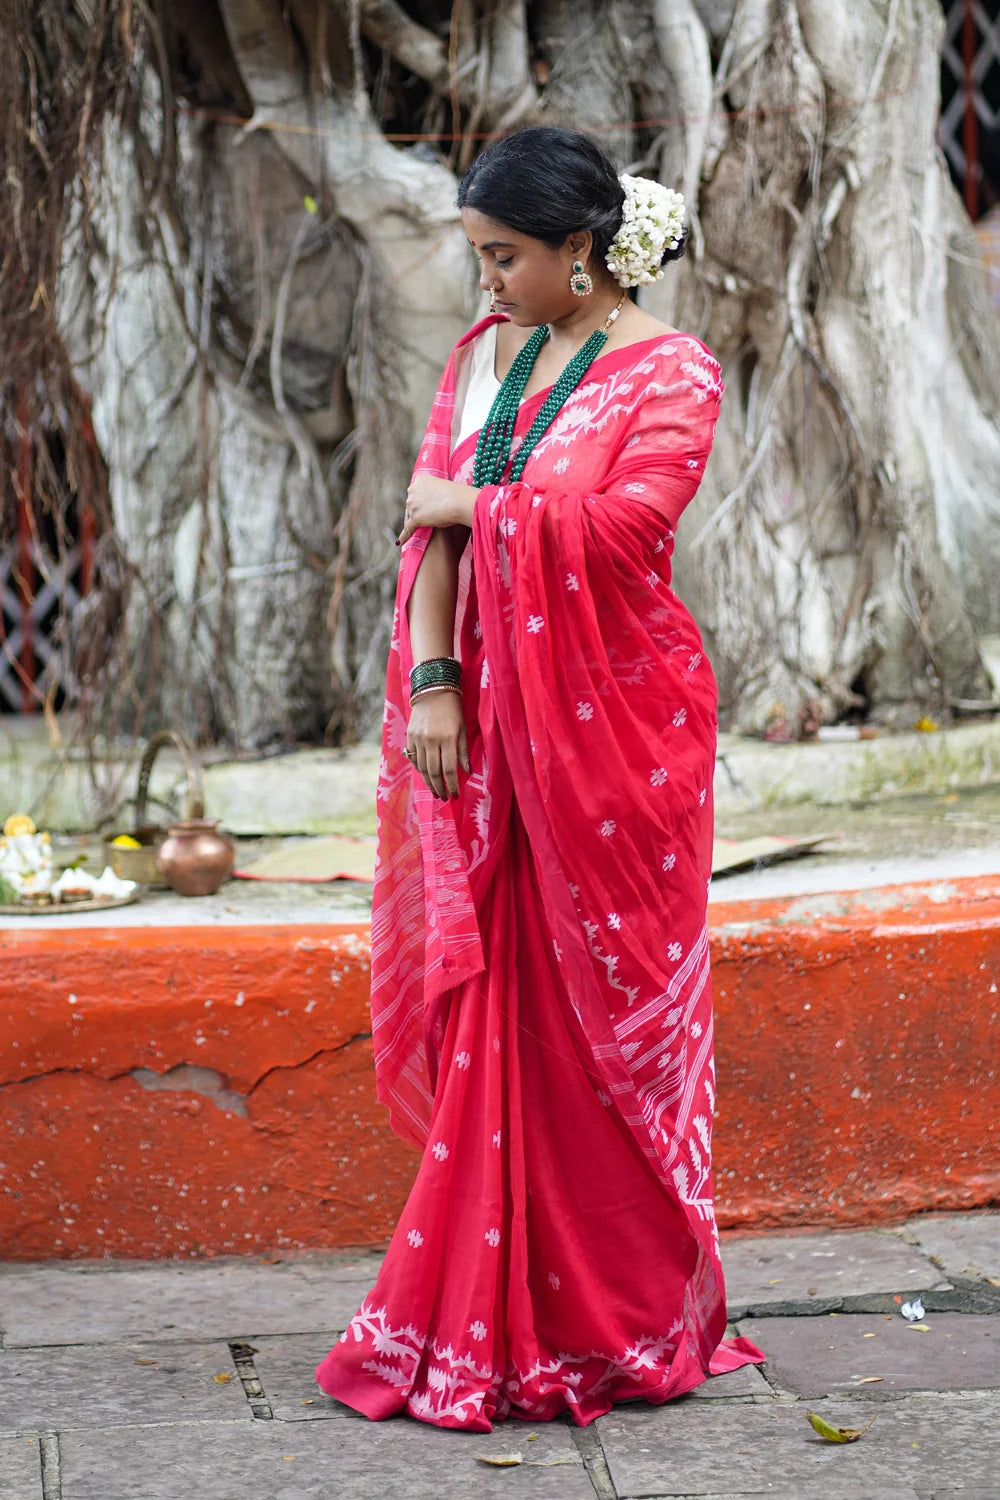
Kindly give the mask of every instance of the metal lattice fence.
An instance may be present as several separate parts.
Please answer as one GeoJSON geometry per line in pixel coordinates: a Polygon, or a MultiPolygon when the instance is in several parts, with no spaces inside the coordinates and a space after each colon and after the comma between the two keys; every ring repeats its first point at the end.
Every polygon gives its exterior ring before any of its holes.
{"type": "Polygon", "coordinates": [[[89,534],[78,536],[69,546],[55,547],[34,527],[24,505],[19,505],[18,532],[0,557],[0,713],[39,712],[47,698],[56,707],[73,697],[72,666],[66,638],[66,624],[89,586],[91,545],[89,534]]]}
{"type": "Polygon", "coordinates": [[[939,130],[941,145],[955,182],[963,193],[969,214],[976,219],[985,207],[984,183],[990,185],[993,200],[1000,199],[1000,168],[997,164],[1000,128],[1000,16],[996,2],[989,6],[981,0],[951,0],[947,5],[941,61],[942,105],[939,130]],[[982,150],[988,140],[988,151],[982,150]]]}

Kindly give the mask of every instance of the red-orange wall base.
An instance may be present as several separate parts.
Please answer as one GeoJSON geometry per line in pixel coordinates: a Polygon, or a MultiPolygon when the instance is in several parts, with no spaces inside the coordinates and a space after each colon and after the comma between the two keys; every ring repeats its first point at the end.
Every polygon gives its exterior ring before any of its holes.
{"type": "MultiPolygon", "coordinates": [[[[103,1256],[166,1257],[354,1247],[387,1239],[415,1171],[415,1154],[393,1137],[374,1095],[367,1008],[368,928],[311,926],[7,931],[0,932],[0,1255],[8,1259],[103,1256]],[[152,1091],[132,1076],[135,1069],[161,1074],[182,1065],[209,1070],[188,1087],[152,1091]],[[231,1091],[214,1103],[205,1081],[231,1091]]],[[[1000,881],[965,880],[843,896],[712,906],[720,1117],[716,1125],[716,1189],[722,1226],[865,1224],[930,1209],[972,1208],[1000,1200],[1000,881]]]]}

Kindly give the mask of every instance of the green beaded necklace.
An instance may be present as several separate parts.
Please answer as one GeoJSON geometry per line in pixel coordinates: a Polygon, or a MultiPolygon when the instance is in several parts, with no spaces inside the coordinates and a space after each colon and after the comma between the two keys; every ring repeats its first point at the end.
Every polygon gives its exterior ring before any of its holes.
{"type": "Polygon", "coordinates": [[[473,483],[475,487],[502,482],[509,462],[511,483],[519,480],[530,454],[602,349],[625,301],[628,292],[624,293],[602,327],[594,331],[567,364],[545,399],[512,462],[510,458],[511,443],[524,390],[540,351],[548,335],[548,325],[540,326],[524,344],[512,364],[496,396],[486,422],[480,431],[475,452],[473,483]]]}

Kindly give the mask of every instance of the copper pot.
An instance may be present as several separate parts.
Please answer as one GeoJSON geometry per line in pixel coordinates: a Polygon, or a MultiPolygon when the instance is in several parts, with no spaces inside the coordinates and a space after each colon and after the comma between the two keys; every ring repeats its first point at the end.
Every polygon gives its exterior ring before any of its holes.
{"type": "Polygon", "coordinates": [[[230,839],[217,831],[217,821],[193,817],[170,827],[166,839],[157,852],[156,863],[171,887],[180,894],[187,896],[200,896],[214,893],[232,874],[235,858],[234,847],[230,839]]]}

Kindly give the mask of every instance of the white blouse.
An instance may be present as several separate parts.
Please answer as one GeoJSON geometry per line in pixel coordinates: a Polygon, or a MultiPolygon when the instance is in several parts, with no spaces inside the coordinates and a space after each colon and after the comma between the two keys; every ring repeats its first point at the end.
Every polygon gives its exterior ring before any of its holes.
{"type": "Polygon", "coordinates": [[[498,325],[494,324],[476,340],[473,348],[467,388],[463,405],[458,435],[453,444],[452,453],[473,433],[478,431],[484,424],[500,387],[495,371],[496,345],[496,330],[498,325]]]}

